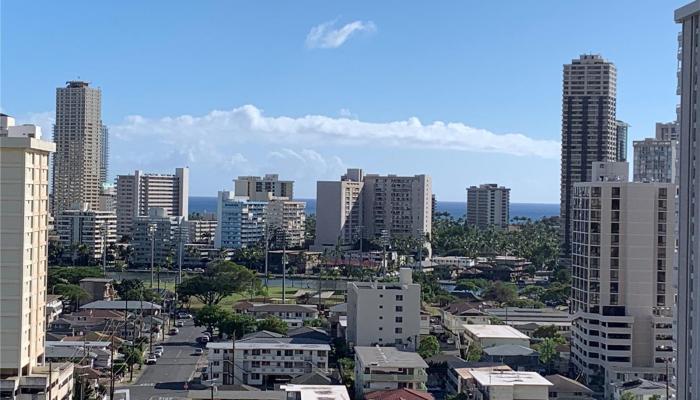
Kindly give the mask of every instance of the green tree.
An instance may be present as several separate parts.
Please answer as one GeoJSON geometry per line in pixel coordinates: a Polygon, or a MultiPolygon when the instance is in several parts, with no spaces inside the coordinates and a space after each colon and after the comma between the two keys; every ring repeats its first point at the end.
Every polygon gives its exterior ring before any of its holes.
{"type": "Polygon", "coordinates": [[[532,336],[536,338],[553,338],[559,335],[558,329],[553,325],[544,325],[546,326],[541,326],[535,329],[532,336]]]}
{"type": "Polygon", "coordinates": [[[483,351],[479,343],[475,342],[470,342],[467,347],[466,361],[474,361],[472,362],[480,361],[482,356],[483,351]]]}
{"type": "Polygon", "coordinates": [[[557,344],[553,338],[546,338],[537,346],[537,350],[539,354],[539,361],[544,365],[547,374],[551,373],[552,369],[552,365],[555,360],[558,359],[559,355],[556,350],[557,344]]]}
{"type": "Polygon", "coordinates": [[[632,393],[628,391],[626,391],[621,395],[620,400],[636,400],[636,396],[632,393]]]}
{"type": "Polygon", "coordinates": [[[194,322],[195,326],[205,326],[209,332],[213,332],[214,327],[219,326],[223,320],[227,319],[231,314],[228,310],[223,310],[220,306],[216,305],[204,305],[194,316],[194,322]]]}
{"type": "Polygon", "coordinates": [[[320,328],[324,328],[328,326],[329,325],[327,320],[323,318],[316,318],[318,319],[306,320],[305,320],[303,324],[304,326],[320,328]]]}
{"type": "Polygon", "coordinates": [[[207,269],[204,273],[183,280],[182,284],[177,289],[179,296],[187,296],[196,298],[206,305],[216,305],[226,297],[238,292],[245,290],[256,279],[254,273],[245,267],[226,260],[218,260],[209,264],[207,269]]]}
{"type": "Polygon", "coordinates": [[[130,381],[133,381],[133,369],[134,365],[138,365],[140,369],[144,362],[143,354],[142,350],[138,347],[130,346],[123,346],[120,351],[123,355],[124,363],[126,364],[130,374],[130,381]]]}
{"type": "Polygon", "coordinates": [[[257,326],[257,331],[263,331],[263,330],[282,334],[286,334],[288,330],[288,325],[281,319],[277,317],[273,316],[267,316],[263,321],[258,321],[257,326]]]}
{"type": "Polygon", "coordinates": [[[440,351],[439,342],[435,336],[428,336],[421,340],[419,346],[418,352],[421,357],[425,359],[438,355],[440,351]]]}
{"type": "Polygon", "coordinates": [[[515,301],[517,298],[517,290],[513,284],[505,283],[501,281],[496,281],[489,287],[483,292],[483,299],[494,301],[501,304],[504,304],[515,301]]]}
{"type": "Polygon", "coordinates": [[[539,299],[543,302],[548,303],[565,304],[569,298],[571,291],[570,285],[557,282],[554,282],[549,285],[539,299]]]}
{"type": "Polygon", "coordinates": [[[54,293],[62,296],[66,299],[70,300],[73,310],[77,310],[81,303],[83,301],[89,298],[89,294],[83,289],[79,285],[71,284],[57,284],[54,288],[54,293]]]}
{"type": "Polygon", "coordinates": [[[219,331],[219,335],[225,334],[231,338],[235,333],[237,339],[251,332],[255,332],[256,326],[256,319],[246,314],[229,314],[223,313],[217,325],[219,331]]]}

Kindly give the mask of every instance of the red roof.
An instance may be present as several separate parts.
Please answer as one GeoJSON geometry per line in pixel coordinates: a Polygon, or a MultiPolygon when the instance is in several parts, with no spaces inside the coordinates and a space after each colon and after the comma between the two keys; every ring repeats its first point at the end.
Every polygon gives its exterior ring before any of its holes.
{"type": "Polygon", "coordinates": [[[400,389],[374,391],[365,395],[365,400],[434,400],[434,397],[430,393],[411,389],[402,388],[400,389]]]}

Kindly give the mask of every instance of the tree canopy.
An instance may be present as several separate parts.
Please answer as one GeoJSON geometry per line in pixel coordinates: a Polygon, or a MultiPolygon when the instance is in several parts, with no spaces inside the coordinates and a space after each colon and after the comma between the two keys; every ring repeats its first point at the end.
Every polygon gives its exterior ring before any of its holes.
{"type": "Polygon", "coordinates": [[[254,285],[254,280],[257,279],[252,271],[245,267],[226,260],[218,260],[209,264],[204,273],[185,279],[177,290],[180,296],[194,297],[198,299],[206,305],[211,306],[217,304],[226,297],[238,292],[245,290],[254,285]]]}
{"type": "Polygon", "coordinates": [[[273,316],[269,316],[262,321],[258,321],[257,326],[257,330],[260,331],[264,330],[281,334],[286,334],[288,330],[288,325],[281,319],[277,317],[273,316]]]}
{"type": "Polygon", "coordinates": [[[438,355],[440,351],[439,342],[435,336],[428,336],[421,340],[419,345],[418,352],[421,357],[425,359],[438,355]]]}

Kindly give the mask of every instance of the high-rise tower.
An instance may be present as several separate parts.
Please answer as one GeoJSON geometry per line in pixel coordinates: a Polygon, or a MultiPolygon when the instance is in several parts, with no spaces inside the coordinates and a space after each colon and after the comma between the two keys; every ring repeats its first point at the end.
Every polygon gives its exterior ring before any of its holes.
{"type": "Polygon", "coordinates": [[[560,234],[562,246],[562,261],[570,262],[571,246],[571,211],[572,191],[575,183],[590,181],[591,163],[598,161],[616,161],[618,153],[617,149],[616,94],[616,69],[613,63],[607,61],[600,56],[585,54],[564,66],[563,80],[562,127],[560,234]]]}

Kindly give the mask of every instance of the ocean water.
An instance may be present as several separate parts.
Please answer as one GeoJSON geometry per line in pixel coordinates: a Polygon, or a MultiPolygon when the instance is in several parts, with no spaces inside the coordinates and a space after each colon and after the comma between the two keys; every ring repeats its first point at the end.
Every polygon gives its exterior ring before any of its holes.
{"type": "MultiPolygon", "coordinates": [[[[539,203],[511,203],[510,208],[510,214],[511,218],[518,217],[526,217],[536,221],[544,217],[559,216],[559,204],[539,203]]],[[[209,197],[193,196],[189,198],[189,212],[216,212],[216,197],[209,197]]],[[[459,218],[464,216],[466,212],[466,202],[460,202],[438,201],[436,207],[437,211],[446,212],[455,218],[459,218]]],[[[297,199],[306,202],[306,214],[315,214],[316,206],[316,199],[297,199]]]]}

